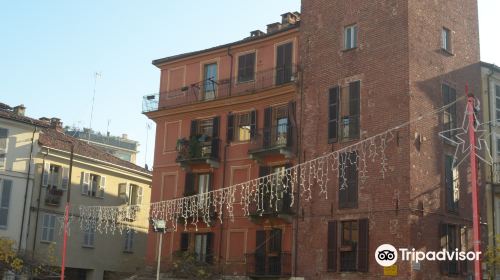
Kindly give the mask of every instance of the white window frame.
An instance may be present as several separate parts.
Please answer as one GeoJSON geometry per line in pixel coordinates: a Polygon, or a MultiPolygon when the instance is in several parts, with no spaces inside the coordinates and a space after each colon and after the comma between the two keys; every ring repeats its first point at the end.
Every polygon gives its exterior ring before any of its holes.
{"type": "Polygon", "coordinates": [[[345,26],[344,29],[344,50],[348,50],[352,49],[357,48],[358,44],[358,25],[356,24],[351,24],[353,25],[345,26]]]}
{"type": "Polygon", "coordinates": [[[133,252],[133,248],[134,238],[135,235],[133,230],[130,230],[125,233],[125,237],[124,252],[132,253],[133,252]]]}
{"type": "Polygon", "coordinates": [[[10,180],[0,179],[0,212],[6,211],[6,217],[5,224],[0,224],[0,229],[5,229],[8,227],[9,221],[9,215],[10,203],[12,195],[12,181],[10,180]],[[7,180],[10,183],[8,195],[6,206],[3,202],[4,200],[4,192],[7,180]]]}
{"type": "Polygon", "coordinates": [[[443,27],[441,33],[441,48],[446,51],[450,53],[452,52],[452,46],[451,42],[452,38],[452,31],[449,29],[445,27],[443,27]]]}
{"type": "Polygon", "coordinates": [[[91,226],[88,227],[88,228],[84,230],[82,247],[89,248],[94,248],[95,246],[95,228],[91,226]]]}
{"type": "Polygon", "coordinates": [[[41,228],[42,232],[40,239],[41,237],[41,242],[47,243],[51,242],[54,242],[55,235],[55,231],[56,215],[52,214],[48,214],[46,213],[43,215],[41,228]]]}
{"type": "Polygon", "coordinates": [[[9,139],[9,130],[5,128],[0,127],[0,129],[5,129],[6,133],[5,142],[5,148],[1,148],[0,151],[0,169],[5,169],[6,164],[6,160],[8,151],[9,139]]]}

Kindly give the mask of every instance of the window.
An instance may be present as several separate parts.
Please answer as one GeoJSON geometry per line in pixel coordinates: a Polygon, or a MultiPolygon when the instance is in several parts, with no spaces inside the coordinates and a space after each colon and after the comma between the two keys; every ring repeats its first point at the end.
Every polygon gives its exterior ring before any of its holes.
{"type": "Polygon", "coordinates": [[[41,241],[44,242],[53,242],[54,240],[54,236],[56,219],[56,215],[49,214],[45,214],[43,215],[42,224],[42,230],[41,241]]]}
{"type": "MultiPolygon", "coordinates": [[[[457,124],[456,102],[454,104],[446,108],[444,112],[444,116],[443,120],[444,130],[450,130],[456,128],[457,124]]],[[[443,101],[443,105],[447,105],[456,101],[456,90],[448,85],[444,84],[442,86],[443,101]]],[[[454,131],[445,131],[444,134],[445,136],[451,138],[457,133],[454,131]]]]}
{"type": "Polygon", "coordinates": [[[42,178],[42,186],[52,188],[59,189],[57,188],[67,189],[69,182],[69,169],[67,168],[45,162],[44,164],[42,178]]]}
{"type": "Polygon", "coordinates": [[[7,152],[8,136],[8,130],[4,128],[0,128],[0,168],[5,168],[6,156],[7,152]]]}
{"type": "Polygon", "coordinates": [[[451,31],[448,29],[443,27],[441,34],[441,39],[442,43],[441,48],[446,51],[450,53],[452,52],[451,35],[451,31]]]}
{"type": "Polygon", "coordinates": [[[85,247],[93,248],[95,243],[95,228],[94,228],[91,226],[89,226],[86,230],[85,228],[83,242],[82,246],[85,247]]]}
{"type": "Polygon", "coordinates": [[[293,55],[293,43],[287,43],[278,46],[276,52],[277,57],[276,58],[276,74],[275,72],[276,80],[276,85],[281,85],[292,81],[293,71],[292,57],[293,55]]]}
{"type": "Polygon", "coordinates": [[[495,85],[495,115],[496,123],[500,122],[500,87],[499,85],[495,85]]]}
{"type": "Polygon", "coordinates": [[[255,273],[258,275],[280,275],[283,262],[281,257],[282,249],[282,230],[278,228],[274,228],[270,230],[256,230],[255,269],[255,273]]]}
{"type": "Polygon", "coordinates": [[[118,196],[124,200],[128,205],[141,205],[142,203],[143,195],[143,191],[142,187],[139,186],[134,184],[125,183],[121,183],[118,187],[118,196]]]}
{"type": "Polygon", "coordinates": [[[206,233],[202,234],[195,234],[195,240],[194,249],[196,256],[196,260],[200,262],[208,263],[212,263],[213,256],[212,253],[212,246],[213,234],[211,233],[206,233]]]}
{"type": "Polygon", "coordinates": [[[181,233],[181,237],[180,248],[181,251],[188,251],[189,249],[189,233],[181,233]]]}
{"type": "Polygon", "coordinates": [[[211,174],[209,173],[186,173],[185,188],[184,196],[189,196],[197,194],[205,193],[211,190],[211,174]]]}
{"type": "Polygon", "coordinates": [[[355,162],[356,162],[357,154],[356,152],[352,152],[348,153],[344,153],[340,154],[340,162],[341,164],[339,174],[339,208],[357,208],[358,198],[358,171],[355,162]]]}
{"type": "Polygon", "coordinates": [[[454,212],[458,211],[459,202],[460,194],[460,187],[459,172],[458,167],[453,167],[453,157],[446,154],[445,159],[445,181],[446,201],[447,209],[454,212]]]}
{"type": "MultiPolygon", "coordinates": [[[[467,251],[467,230],[464,226],[442,223],[440,225],[440,237],[441,249],[444,249],[449,252],[453,252],[457,249],[463,251],[467,251]]],[[[466,274],[467,270],[467,261],[450,260],[440,261],[442,275],[443,274],[448,275],[456,275],[460,273],[466,274]]]]}
{"type": "Polygon", "coordinates": [[[357,25],[352,25],[344,28],[344,48],[345,50],[352,49],[357,47],[357,37],[358,29],[357,25]]]}
{"type": "Polygon", "coordinates": [[[341,222],[333,221],[328,222],[327,243],[327,271],[336,271],[340,264],[340,271],[351,271],[368,272],[368,261],[369,255],[368,250],[369,224],[368,219],[361,219],[361,220],[339,221],[341,222]]]}
{"type": "Polygon", "coordinates": [[[238,114],[232,114],[228,115],[228,128],[227,141],[248,141],[255,136],[256,132],[256,111],[249,112],[238,114]]]}
{"type": "Polygon", "coordinates": [[[348,86],[343,88],[337,87],[331,88],[329,92],[328,103],[328,142],[331,143],[337,142],[339,138],[343,140],[348,140],[359,139],[360,129],[360,81],[356,81],[348,84],[348,86]]]}
{"type": "Polygon", "coordinates": [[[265,109],[264,116],[263,146],[266,148],[278,146],[290,146],[293,140],[291,134],[292,130],[290,124],[289,118],[289,114],[293,109],[295,104],[291,103],[286,106],[269,107],[265,109]]]}
{"type": "Polygon", "coordinates": [[[133,247],[134,231],[132,230],[130,230],[125,233],[125,240],[124,251],[127,252],[133,252],[133,247]]]}
{"type": "Polygon", "coordinates": [[[0,179],[0,228],[7,228],[8,222],[8,215],[9,211],[10,199],[12,187],[12,181],[10,180],[0,179]]]}
{"type": "Polygon", "coordinates": [[[255,76],[255,53],[250,53],[248,54],[242,55],[238,57],[238,81],[239,83],[244,82],[253,81],[255,76]]]}
{"type": "Polygon", "coordinates": [[[85,172],[82,172],[82,184],[81,182],[82,190],[82,195],[86,195],[90,197],[104,198],[105,187],[106,183],[106,178],[107,177],[98,175],[85,172]]]}
{"type": "Polygon", "coordinates": [[[202,101],[203,100],[212,100],[214,99],[216,95],[217,83],[217,64],[215,63],[211,63],[213,64],[208,64],[204,65],[204,76],[203,80],[204,80],[202,101]]]}
{"type": "Polygon", "coordinates": [[[214,138],[218,138],[220,117],[216,117],[214,118],[198,120],[192,120],[191,123],[191,131],[190,136],[193,137],[199,137],[198,141],[207,141],[211,138],[210,137],[214,138]]]}

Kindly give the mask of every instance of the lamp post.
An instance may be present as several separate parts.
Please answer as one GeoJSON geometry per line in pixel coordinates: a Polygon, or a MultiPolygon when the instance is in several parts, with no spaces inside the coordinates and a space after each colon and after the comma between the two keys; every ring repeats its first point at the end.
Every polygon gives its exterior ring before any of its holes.
{"type": "Polygon", "coordinates": [[[158,220],[154,219],[153,221],[152,219],[153,227],[153,231],[160,233],[160,238],[158,251],[157,266],[156,279],[159,280],[160,278],[160,264],[161,260],[162,246],[163,234],[165,233],[166,229],[166,224],[165,220],[158,220]]]}

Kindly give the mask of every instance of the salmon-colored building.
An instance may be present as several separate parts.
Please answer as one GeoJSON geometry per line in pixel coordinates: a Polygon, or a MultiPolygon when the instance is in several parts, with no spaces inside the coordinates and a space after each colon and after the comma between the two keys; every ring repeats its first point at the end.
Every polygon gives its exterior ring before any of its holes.
{"type": "MultiPolygon", "coordinates": [[[[282,22],[268,25],[267,32],[253,31],[249,37],[236,42],[204,50],[167,57],[152,62],[161,70],[160,94],[144,96],[144,113],[157,124],[153,182],[151,202],[162,201],[205,192],[248,181],[267,174],[283,172],[286,167],[295,164],[297,136],[294,100],[298,91],[298,40],[300,13],[282,14],[282,22]]],[[[250,217],[237,207],[234,211],[234,220],[230,221],[226,212],[214,214],[214,221],[210,227],[198,222],[198,229],[190,224],[185,231],[183,221],[179,221],[177,231],[170,229],[162,237],[162,253],[163,267],[167,268],[176,251],[190,251],[196,253],[197,260],[214,264],[222,274],[229,275],[287,276],[291,274],[292,224],[295,210],[290,207],[290,197],[285,196],[277,208],[265,207],[262,211],[250,206],[250,217]]],[[[148,240],[147,261],[152,265],[157,259],[160,234],[150,231],[148,240]]]]}

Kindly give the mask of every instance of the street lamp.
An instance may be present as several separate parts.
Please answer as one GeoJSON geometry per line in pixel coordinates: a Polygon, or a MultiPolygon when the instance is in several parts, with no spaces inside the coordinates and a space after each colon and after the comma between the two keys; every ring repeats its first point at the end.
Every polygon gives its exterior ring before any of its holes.
{"type": "Polygon", "coordinates": [[[160,264],[162,248],[162,242],[163,238],[162,233],[163,235],[166,231],[166,224],[165,220],[155,219],[152,220],[153,226],[153,231],[156,232],[160,233],[160,238],[158,251],[157,268],[157,272],[156,279],[159,280],[160,278],[160,264]]]}

